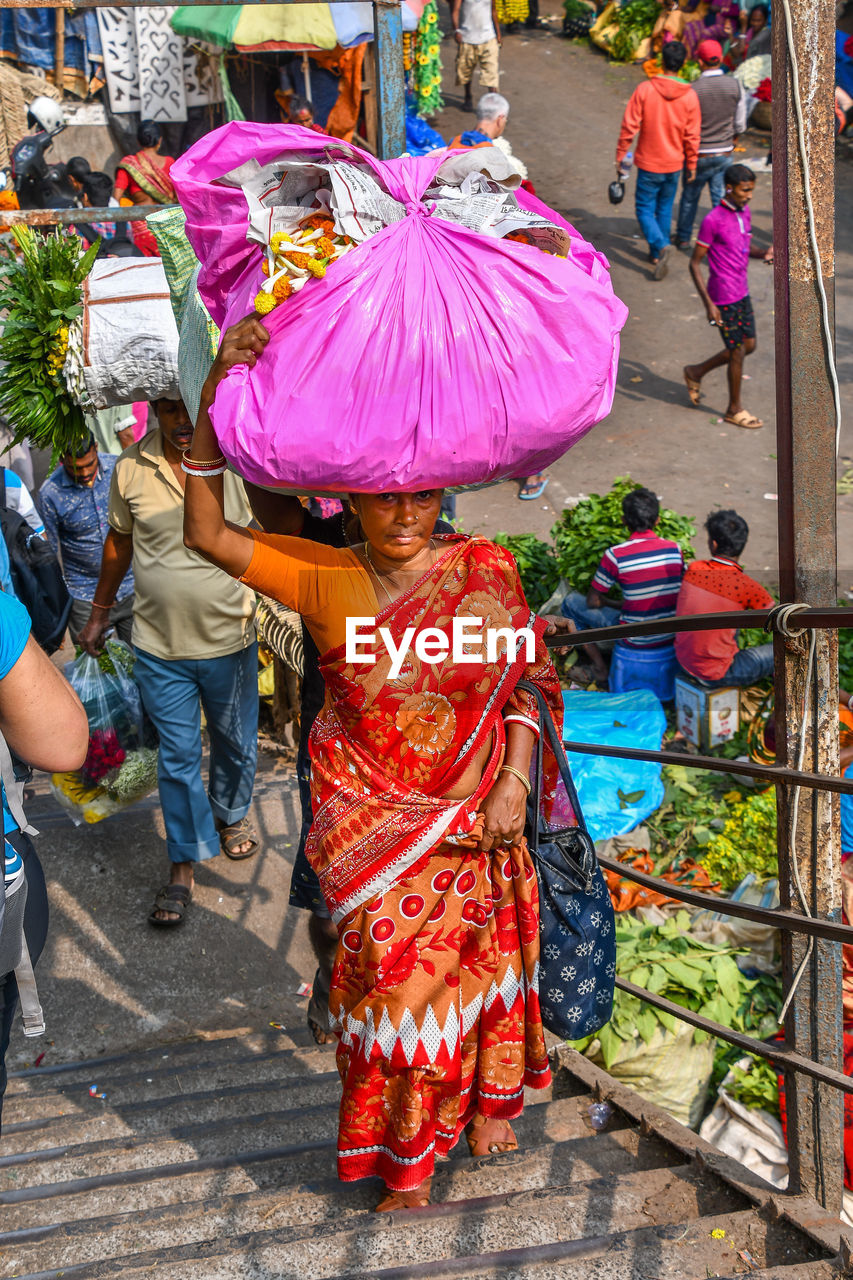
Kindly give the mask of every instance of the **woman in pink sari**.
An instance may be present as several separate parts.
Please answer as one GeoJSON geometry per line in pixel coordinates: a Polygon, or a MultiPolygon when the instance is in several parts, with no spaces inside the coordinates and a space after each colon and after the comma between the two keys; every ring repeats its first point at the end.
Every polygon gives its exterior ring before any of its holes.
{"type": "MultiPolygon", "coordinates": [[[[122,205],[171,204],[176,202],[176,193],[169,174],[174,159],[169,156],[161,156],[162,132],[158,124],[150,120],[141,122],[136,135],[141,150],[122,158],[116,172],[114,196],[122,205]]],[[[144,220],[131,222],[130,229],[134,243],[144,256],[160,256],[156,240],[144,220]]]]}

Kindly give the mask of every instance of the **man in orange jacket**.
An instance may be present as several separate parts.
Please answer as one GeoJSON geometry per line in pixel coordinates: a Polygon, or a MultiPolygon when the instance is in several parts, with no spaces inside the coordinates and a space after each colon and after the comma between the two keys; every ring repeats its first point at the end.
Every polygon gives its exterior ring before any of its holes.
{"type": "Polygon", "coordinates": [[[698,96],[678,75],[686,59],[686,48],[680,41],[669,41],[662,49],[663,74],[641,84],[633,92],[624,113],[616,154],[616,167],[619,172],[634,136],[639,135],[634,157],[637,170],[635,205],[637,219],[648,242],[654,280],[662,279],[667,274],[672,211],[682,168],[689,183],[695,178],[701,127],[701,111],[698,96]]]}

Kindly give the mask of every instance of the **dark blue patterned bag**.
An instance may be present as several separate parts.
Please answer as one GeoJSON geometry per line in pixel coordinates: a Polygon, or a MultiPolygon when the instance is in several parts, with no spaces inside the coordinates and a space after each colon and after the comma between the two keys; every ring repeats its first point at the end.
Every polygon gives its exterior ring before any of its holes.
{"type": "Polygon", "coordinates": [[[534,782],[528,804],[527,842],[537,873],[539,889],[540,931],[539,994],[543,1023],[554,1035],[575,1040],[596,1032],[610,1020],[613,1007],[616,959],[615,918],[609,892],[584,820],[563,744],[541,691],[529,682],[520,681],[518,687],[536,696],[540,717],[534,782]],[[546,736],[558,762],[562,785],[574,815],[576,826],[554,826],[543,814],[542,797],[544,740],[546,736]]]}

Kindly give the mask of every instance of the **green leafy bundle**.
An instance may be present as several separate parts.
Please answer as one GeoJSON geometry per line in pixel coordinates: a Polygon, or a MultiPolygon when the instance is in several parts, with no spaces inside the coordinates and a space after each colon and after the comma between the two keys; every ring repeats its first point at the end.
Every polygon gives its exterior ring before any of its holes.
{"type": "Polygon", "coordinates": [[[532,534],[514,534],[498,533],[494,539],[496,543],[508,549],[516,560],[528,604],[536,612],[551,596],[559,581],[559,572],[553,550],[550,546],[532,534]]]}
{"type": "Polygon", "coordinates": [[[652,838],[652,851],[655,862],[655,875],[667,870],[683,856],[698,857],[715,834],[722,832],[732,806],[743,800],[743,792],[732,788],[731,778],[683,765],[663,766],[661,777],[665,787],[662,805],[646,822],[652,838]]]}
{"type": "MultiPolygon", "coordinates": [[[[746,1033],[761,1041],[774,1037],[779,1029],[779,1018],[783,1001],[783,991],[781,977],[775,974],[759,973],[755,979],[738,1012],[746,1033]]],[[[714,1093],[725,1076],[743,1055],[741,1048],[719,1040],[716,1049],[710,1090],[714,1093]]]]}
{"type": "Polygon", "coordinates": [[[610,51],[614,60],[622,62],[632,61],[642,40],[651,34],[661,10],[657,0],[629,0],[629,3],[623,5],[616,16],[619,25],[619,29],[612,42],[610,51]]]}
{"type": "MultiPolygon", "coordinates": [[[[575,590],[586,593],[603,554],[609,547],[625,541],[628,535],[622,520],[622,500],[630,492],[641,487],[628,476],[616,478],[610,491],[605,495],[592,494],[564,512],[552,531],[558,568],[561,575],[566,578],[575,590]]],[[[662,507],[656,532],[660,537],[673,540],[680,546],[686,560],[693,559],[691,540],[697,531],[692,519],[662,507]]]]}
{"type": "MultiPolygon", "coordinates": [[[[744,977],[734,960],[737,950],[700,942],[689,933],[690,917],[686,911],[680,911],[663,926],[645,925],[629,915],[619,919],[616,930],[617,954],[616,973],[634,984],[727,1027],[744,1031],[742,1011],[754,982],[744,977]]],[[[617,990],[613,1018],[597,1033],[605,1069],[612,1067],[623,1042],[632,1040],[637,1034],[648,1045],[660,1024],[674,1033],[680,1024],[676,1016],[660,1010],[621,990],[617,990]]],[[[701,1043],[710,1037],[698,1028],[693,1033],[694,1043],[701,1043]]]]}
{"type": "Polygon", "coordinates": [[[85,442],[87,431],[84,415],[65,384],[63,370],[72,322],[82,313],[82,284],[94,262],[100,241],[83,254],[80,238],[60,231],[45,235],[25,225],[16,225],[11,230],[21,255],[0,266],[0,304],[7,312],[0,343],[0,408],[6,416],[17,443],[27,440],[37,448],[51,449],[52,466],[61,454],[85,442]]]}
{"type": "Polygon", "coordinates": [[[732,805],[721,832],[712,834],[701,857],[702,862],[712,879],[719,882],[724,893],[733,890],[748,872],[752,872],[760,883],[778,875],[776,808],[775,793],[771,790],[751,796],[732,805]]]}
{"type": "Polygon", "coordinates": [[[725,1086],[729,1095],[748,1109],[762,1109],[779,1118],[780,1114],[778,1079],[776,1071],[770,1063],[764,1059],[750,1055],[751,1063],[746,1069],[733,1064],[732,1071],[734,1079],[725,1086]]]}

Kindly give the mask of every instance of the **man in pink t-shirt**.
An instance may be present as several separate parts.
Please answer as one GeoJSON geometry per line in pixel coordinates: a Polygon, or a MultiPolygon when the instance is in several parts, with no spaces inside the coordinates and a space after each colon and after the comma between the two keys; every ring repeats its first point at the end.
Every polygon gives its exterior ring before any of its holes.
{"type": "Polygon", "coordinates": [[[713,369],[727,365],[729,400],[724,421],[748,429],[759,429],[764,423],[744,409],[741,400],[741,391],[744,357],[754,351],[756,344],[755,320],[748,285],[748,260],[755,256],[770,264],[773,259],[773,247],[766,250],[752,244],[749,203],[754,192],[755,175],[746,165],[734,164],[725,172],[725,195],[720,204],[709,212],[702,222],[690,265],[693,281],[706,309],[709,323],[720,328],[724,349],[700,364],[684,366],[683,374],[691,402],[697,406],[701,399],[701,380],[713,369]],[[700,267],[707,256],[708,281],[706,286],[700,267]]]}

